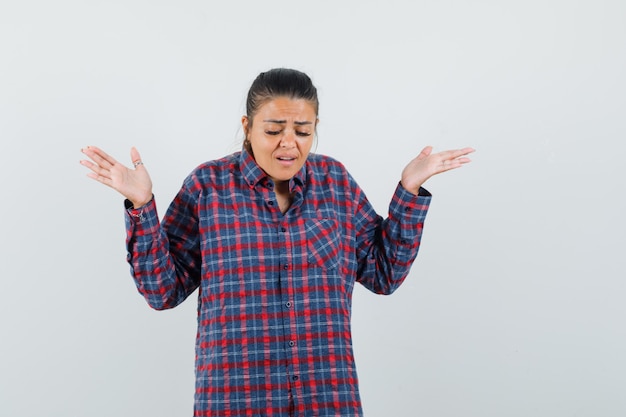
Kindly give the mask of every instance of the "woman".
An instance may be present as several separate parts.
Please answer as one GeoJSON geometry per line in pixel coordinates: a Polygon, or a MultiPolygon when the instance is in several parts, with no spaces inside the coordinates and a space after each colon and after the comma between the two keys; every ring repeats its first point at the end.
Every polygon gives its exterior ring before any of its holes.
{"type": "Polygon", "coordinates": [[[155,310],[176,307],[198,288],[195,416],[362,416],[351,340],[350,317],[352,289],[356,280],[375,293],[390,294],[403,282],[418,251],[423,224],[431,196],[421,185],[431,176],[466,164],[471,148],[435,153],[428,146],[405,167],[392,199],[387,220],[378,216],[357,184],[341,164],[329,157],[310,153],[318,121],[318,101],[316,89],[306,74],[290,69],[274,69],[257,76],[248,93],[246,115],[241,118],[245,138],[242,151],[198,166],[188,177],[159,224],[150,178],[137,150],[130,150],[134,168],[127,168],[96,147],[83,148],[90,177],[120,192],[126,198],[128,259],[138,290],[155,310]]]}

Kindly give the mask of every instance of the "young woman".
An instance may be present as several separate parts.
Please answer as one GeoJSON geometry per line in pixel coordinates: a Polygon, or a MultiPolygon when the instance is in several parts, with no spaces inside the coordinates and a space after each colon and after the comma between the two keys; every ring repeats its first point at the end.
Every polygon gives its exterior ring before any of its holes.
{"type": "Polygon", "coordinates": [[[318,121],[318,101],[316,89],[307,75],[292,69],[275,69],[259,74],[248,91],[247,114],[241,118],[245,138],[241,151],[200,165],[188,177],[160,223],[150,178],[136,148],[130,151],[134,167],[129,169],[95,146],[82,149],[89,159],[80,162],[91,170],[88,176],[120,192],[126,199],[126,214],[128,259],[138,289],[153,309],[174,308],[198,288],[195,416],[362,416],[362,412],[352,347],[350,321],[352,288],[357,281],[375,293],[390,294],[403,282],[418,252],[422,230],[431,196],[422,186],[429,177],[467,164],[471,148],[433,153],[428,146],[403,169],[385,219],[376,214],[363,192],[343,166],[330,157],[310,153],[318,121]]]}

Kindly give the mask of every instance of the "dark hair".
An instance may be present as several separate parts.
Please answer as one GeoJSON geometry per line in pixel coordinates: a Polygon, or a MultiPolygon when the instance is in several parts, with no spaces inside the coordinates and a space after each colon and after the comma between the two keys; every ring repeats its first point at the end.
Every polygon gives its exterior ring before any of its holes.
{"type": "Polygon", "coordinates": [[[286,97],[292,99],[303,99],[309,101],[313,106],[316,116],[318,115],[319,105],[317,90],[313,84],[309,76],[302,72],[293,69],[281,68],[276,68],[268,71],[260,73],[253,82],[249,90],[246,103],[246,112],[250,125],[254,116],[263,105],[267,102],[278,97],[286,97]]]}

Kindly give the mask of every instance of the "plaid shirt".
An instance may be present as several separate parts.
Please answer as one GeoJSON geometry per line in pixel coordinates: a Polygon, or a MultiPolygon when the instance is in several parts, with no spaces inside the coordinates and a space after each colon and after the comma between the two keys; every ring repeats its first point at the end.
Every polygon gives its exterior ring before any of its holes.
{"type": "Polygon", "coordinates": [[[200,166],[189,175],[160,224],[154,200],[139,209],[127,208],[126,214],[128,259],[138,289],[153,309],[167,309],[178,305],[199,287],[198,329],[196,345],[196,371],[195,416],[362,416],[351,338],[351,295],[356,280],[375,293],[390,294],[403,282],[418,251],[423,225],[431,196],[424,188],[417,197],[398,185],[391,201],[388,218],[384,220],[376,214],[363,192],[340,163],[328,157],[311,154],[303,168],[289,183],[294,200],[284,216],[279,209],[271,181],[246,150],[200,166]]]}

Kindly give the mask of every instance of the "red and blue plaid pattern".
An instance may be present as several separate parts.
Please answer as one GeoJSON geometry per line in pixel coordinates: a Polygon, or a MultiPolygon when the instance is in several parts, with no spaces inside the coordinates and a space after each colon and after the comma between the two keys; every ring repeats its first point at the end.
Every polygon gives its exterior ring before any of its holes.
{"type": "Polygon", "coordinates": [[[403,282],[418,252],[423,224],[431,198],[425,189],[416,197],[398,185],[391,201],[387,220],[378,216],[362,191],[340,163],[328,157],[311,154],[302,170],[289,182],[294,201],[284,216],[280,211],[273,190],[274,185],[245,150],[219,160],[205,163],[190,173],[160,224],[154,200],[142,208],[126,210],[128,259],[138,289],[153,309],[167,309],[178,305],[199,287],[198,329],[196,348],[196,377],[195,416],[361,416],[362,412],[352,348],[350,321],[353,284],[357,281],[376,293],[390,294],[403,282]]]}

